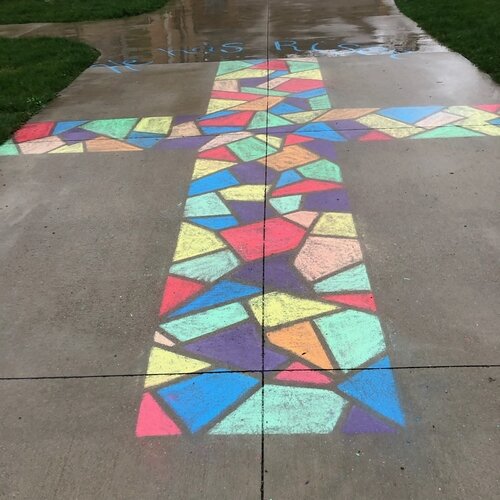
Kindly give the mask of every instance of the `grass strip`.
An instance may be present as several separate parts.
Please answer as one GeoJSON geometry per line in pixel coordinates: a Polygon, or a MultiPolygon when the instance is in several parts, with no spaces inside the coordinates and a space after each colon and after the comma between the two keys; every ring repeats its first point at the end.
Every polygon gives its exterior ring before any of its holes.
{"type": "Polygon", "coordinates": [[[64,22],[87,21],[102,19],[118,18],[140,14],[158,9],[166,4],[166,0],[0,0],[0,24],[8,24],[48,22],[64,22]]]}
{"type": "Polygon", "coordinates": [[[98,51],[82,43],[59,38],[40,38],[10,39],[0,38],[0,144],[4,142],[9,136],[69,84],[86,68],[94,62],[99,54],[98,51]]]}
{"type": "Polygon", "coordinates": [[[500,31],[498,27],[500,20],[500,0],[396,0],[396,4],[401,11],[416,22],[428,33],[441,43],[466,57],[481,70],[489,74],[496,82],[500,84],[500,31]]]}

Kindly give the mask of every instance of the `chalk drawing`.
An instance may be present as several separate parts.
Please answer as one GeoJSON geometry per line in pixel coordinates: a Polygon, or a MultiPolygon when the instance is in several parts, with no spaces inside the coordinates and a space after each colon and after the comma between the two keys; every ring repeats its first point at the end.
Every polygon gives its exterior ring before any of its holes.
{"type": "MultiPolygon", "coordinates": [[[[160,324],[150,358],[144,394],[139,411],[137,433],[139,437],[191,433],[226,435],[253,434],[322,434],[344,429],[348,432],[394,432],[405,423],[391,369],[373,377],[367,368],[378,363],[388,363],[386,348],[339,165],[335,161],[334,141],[346,139],[327,124],[336,118],[315,122],[316,118],[332,112],[316,59],[220,63],[206,116],[192,123],[202,133],[216,132],[220,135],[199,148],[174,258],[166,283],[160,311],[160,324]],[[262,97],[268,83],[275,95],[262,97]],[[363,393],[363,386],[371,388],[369,395],[363,393]],[[268,135],[260,129],[270,126],[268,135]]],[[[119,135],[124,133],[117,124],[109,123],[119,135]]],[[[365,110],[356,117],[371,115],[373,110],[365,110]]]]}
{"type": "Polygon", "coordinates": [[[375,141],[500,136],[500,105],[454,106],[428,106],[332,109],[316,58],[291,59],[220,62],[206,114],[196,118],[167,116],[29,123],[0,148],[0,155],[133,151],[152,149],[194,148],[198,150],[174,257],[166,282],[145,381],[145,391],[140,404],[136,434],[140,437],[205,433],[221,435],[249,434],[372,433],[392,433],[406,425],[384,339],[340,167],[336,162],[335,143],[349,141],[375,141]]]}

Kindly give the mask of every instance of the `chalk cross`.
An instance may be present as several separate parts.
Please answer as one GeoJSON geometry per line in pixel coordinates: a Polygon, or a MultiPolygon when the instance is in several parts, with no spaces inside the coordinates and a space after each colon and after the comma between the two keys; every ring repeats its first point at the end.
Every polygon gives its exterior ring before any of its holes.
{"type": "Polygon", "coordinates": [[[405,420],[346,191],[334,149],[335,142],[500,136],[499,105],[394,107],[390,108],[332,109],[316,59],[299,59],[220,62],[206,115],[198,117],[154,117],[33,123],[20,130],[0,150],[3,155],[131,151],[151,149],[198,148],[175,251],[161,302],[159,326],[154,335],[136,427],[137,437],[205,433],[219,435],[261,434],[393,433],[405,426],[405,420]]]}

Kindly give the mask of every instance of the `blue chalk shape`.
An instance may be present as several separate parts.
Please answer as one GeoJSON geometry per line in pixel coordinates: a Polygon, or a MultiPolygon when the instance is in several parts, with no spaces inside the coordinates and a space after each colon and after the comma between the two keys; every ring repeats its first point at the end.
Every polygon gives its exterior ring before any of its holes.
{"type": "Polygon", "coordinates": [[[500,126],[500,118],[496,118],[496,119],[491,120],[489,123],[493,125],[497,125],[500,126]]]}
{"type": "Polygon", "coordinates": [[[192,196],[206,193],[220,189],[237,185],[239,184],[238,180],[226,169],[193,181],[190,185],[188,193],[188,196],[192,196]]]}
{"type": "Polygon", "coordinates": [[[86,121],[62,121],[57,123],[52,133],[53,135],[57,135],[77,127],[82,124],[86,123],[86,121]]]}
{"type": "Polygon", "coordinates": [[[236,111],[230,111],[226,110],[224,111],[220,111],[204,115],[198,120],[202,126],[203,119],[204,120],[205,120],[226,116],[231,115],[237,113],[236,111]]]}
{"type": "Polygon", "coordinates": [[[234,404],[259,384],[259,380],[244,374],[224,371],[225,372],[210,372],[192,377],[177,383],[158,390],[158,394],[169,407],[180,417],[191,432],[196,432],[212,422],[234,404]]]}
{"type": "Polygon", "coordinates": [[[304,110],[298,107],[285,103],[279,103],[270,109],[271,112],[277,115],[281,115],[286,114],[298,112],[303,112],[304,110]]]}
{"type": "Polygon", "coordinates": [[[309,137],[317,139],[321,139],[329,141],[338,142],[345,141],[345,138],[336,132],[327,125],[321,122],[317,122],[306,125],[302,127],[295,132],[298,135],[309,137]]]}
{"type": "Polygon", "coordinates": [[[238,299],[239,298],[261,293],[262,289],[254,286],[245,285],[237,282],[225,281],[221,281],[215,285],[209,290],[186,305],[177,310],[169,316],[174,317],[194,311],[238,299]]]}
{"type": "Polygon", "coordinates": [[[165,138],[165,134],[159,134],[143,132],[133,131],[127,136],[126,142],[146,149],[154,147],[158,142],[165,138]]]}
{"type": "Polygon", "coordinates": [[[383,109],[377,112],[377,114],[400,121],[413,124],[443,109],[443,106],[420,106],[418,107],[395,107],[383,109]]]}
{"type": "Polygon", "coordinates": [[[338,385],[338,389],[346,394],[359,401],[380,414],[402,426],[405,426],[405,418],[401,408],[393,375],[388,357],[385,357],[368,367],[370,369],[361,371],[346,381],[338,385]]]}
{"type": "Polygon", "coordinates": [[[201,126],[203,133],[210,135],[217,135],[226,133],[237,132],[245,130],[245,128],[240,126],[221,126],[209,127],[211,126],[204,127],[203,125],[201,126]]]}
{"type": "Polygon", "coordinates": [[[275,71],[269,75],[269,79],[279,78],[279,77],[287,75],[286,76],[290,75],[289,74],[289,72],[285,70],[277,70],[275,71]]]}
{"type": "Polygon", "coordinates": [[[303,177],[300,175],[294,170],[289,170],[282,173],[276,185],[276,187],[280,187],[284,186],[303,180],[303,177]]]}
{"type": "Polygon", "coordinates": [[[206,217],[194,218],[188,219],[194,223],[210,229],[216,230],[220,230],[236,226],[239,224],[236,218],[232,216],[217,216],[213,217],[206,217]]]}
{"type": "Polygon", "coordinates": [[[305,91],[297,94],[293,94],[294,99],[295,98],[310,98],[319,96],[327,94],[326,93],[326,89],[324,88],[320,88],[307,91],[305,91]]]}

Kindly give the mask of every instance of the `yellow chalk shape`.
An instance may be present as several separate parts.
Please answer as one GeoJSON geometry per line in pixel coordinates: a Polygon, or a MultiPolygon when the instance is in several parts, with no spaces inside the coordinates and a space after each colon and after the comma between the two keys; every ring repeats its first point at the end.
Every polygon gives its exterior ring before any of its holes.
{"type": "Polygon", "coordinates": [[[209,364],[202,361],[177,354],[154,346],[150,354],[147,372],[148,374],[145,379],[145,388],[165,383],[183,376],[186,373],[196,372],[210,366],[209,364]]]}
{"type": "Polygon", "coordinates": [[[347,120],[352,120],[368,114],[378,110],[380,108],[353,108],[351,109],[348,108],[344,109],[334,109],[326,112],[320,117],[315,119],[314,121],[324,121],[347,120]]]}
{"type": "Polygon", "coordinates": [[[490,112],[481,110],[468,106],[451,106],[447,108],[446,107],[446,111],[469,119],[471,125],[478,125],[487,121],[498,118],[498,115],[490,112]]]}
{"type": "Polygon", "coordinates": [[[310,121],[324,113],[324,110],[318,110],[316,111],[308,111],[295,113],[285,114],[281,116],[281,117],[298,124],[305,123],[310,121]]]}
{"type": "Polygon", "coordinates": [[[224,199],[232,201],[259,201],[257,202],[265,201],[267,192],[271,186],[255,185],[241,185],[239,186],[232,187],[221,190],[220,193],[224,199]]]}
{"type": "Polygon", "coordinates": [[[215,160],[198,159],[196,160],[193,174],[192,178],[197,179],[216,172],[230,167],[236,163],[231,162],[215,160]]]}
{"type": "Polygon", "coordinates": [[[379,130],[384,133],[395,138],[404,138],[426,130],[421,128],[412,126],[405,123],[378,115],[372,114],[357,119],[356,121],[373,129],[379,130]]]}
{"type": "Polygon", "coordinates": [[[249,78],[258,78],[263,77],[268,75],[268,71],[263,69],[254,69],[248,68],[250,69],[245,69],[218,76],[216,78],[217,81],[226,80],[240,79],[249,78]]]}
{"type": "Polygon", "coordinates": [[[83,153],[84,151],[83,143],[75,143],[77,144],[63,146],[55,150],[49,152],[51,153],[48,154],[65,153],[83,153]]]}
{"type": "Polygon", "coordinates": [[[264,318],[264,327],[273,327],[316,316],[337,310],[339,307],[335,305],[315,300],[306,299],[281,292],[270,292],[261,297],[256,297],[249,300],[249,304],[257,320],[262,324],[264,318]]]}
{"type": "Polygon", "coordinates": [[[314,69],[316,70],[307,70],[299,72],[296,72],[290,75],[291,78],[308,79],[322,80],[322,76],[320,70],[318,69],[314,69]]]}
{"type": "Polygon", "coordinates": [[[278,149],[280,148],[283,141],[283,139],[275,136],[267,136],[264,134],[259,134],[255,137],[265,142],[278,149]]]}
{"type": "Polygon", "coordinates": [[[214,233],[207,229],[203,228],[187,223],[182,223],[180,230],[176,249],[173,260],[178,261],[201,255],[220,249],[225,248],[225,244],[214,233]]]}
{"type": "Polygon", "coordinates": [[[172,117],[167,116],[163,117],[146,117],[141,119],[133,130],[140,132],[162,134],[167,134],[170,128],[172,121],[172,117]]]}
{"type": "Polygon", "coordinates": [[[208,114],[223,110],[237,106],[238,105],[247,102],[242,100],[224,99],[210,99],[208,106],[207,112],[208,114]]]}
{"type": "Polygon", "coordinates": [[[312,234],[317,235],[353,237],[357,236],[356,230],[354,224],[352,215],[348,213],[342,213],[330,212],[322,214],[313,229],[312,234]]]}

